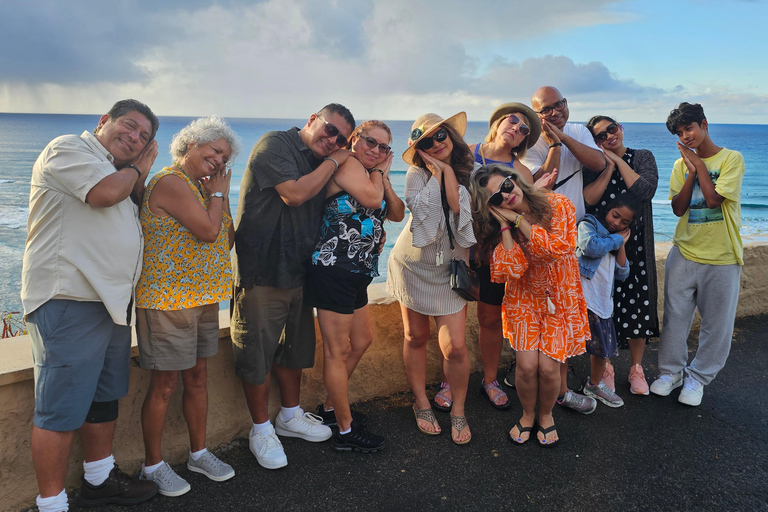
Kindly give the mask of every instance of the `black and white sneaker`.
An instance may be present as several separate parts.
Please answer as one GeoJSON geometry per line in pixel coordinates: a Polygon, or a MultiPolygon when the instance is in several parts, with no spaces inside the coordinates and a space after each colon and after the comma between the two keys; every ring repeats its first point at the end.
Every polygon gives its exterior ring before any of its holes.
{"type": "Polygon", "coordinates": [[[515,387],[515,376],[516,360],[513,359],[510,363],[506,374],[503,380],[504,384],[508,387],[514,389],[515,387]]]}
{"type": "Polygon", "coordinates": [[[342,434],[335,432],[332,438],[332,450],[340,452],[345,452],[358,451],[362,453],[374,453],[383,450],[386,446],[386,441],[384,437],[369,432],[365,426],[359,424],[353,420],[350,433],[342,434]]]}
{"type": "MultiPolygon", "coordinates": [[[[337,426],[337,421],[335,413],[335,410],[325,411],[323,404],[317,406],[316,415],[322,418],[323,424],[330,427],[333,426],[337,426]]],[[[366,414],[351,410],[352,420],[362,425],[367,424],[368,417],[366,414]]]]}

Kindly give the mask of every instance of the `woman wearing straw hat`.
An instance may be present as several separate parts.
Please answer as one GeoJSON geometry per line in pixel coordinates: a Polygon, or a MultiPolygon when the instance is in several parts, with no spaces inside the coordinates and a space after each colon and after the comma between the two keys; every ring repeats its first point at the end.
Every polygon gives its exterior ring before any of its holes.
{"type": "Polygon", "coordinates": [[[462,138],[466,129],[466,114],[461,112],[447,119],[431,113],[419,117],[413,124],[408,147],[402,159],[410,165],[406,177],[406,203],[411,213],[407,228],[403,230],[390,254],[388,266],[387,289],[400,301],[405,333],[403,354],[407,376],[415,397],[413,408],[419,430],[426,434],[437,436],[441,431],[426,394],[426,346],[430,333],[429,316],[434,317],[437,326],[439,347],[444,357],[443,371],[453,393],[451,416],[452,438],[456,444],[467,444],[472,437],[463,411],[469,376],[469,363],[465,343],[466,301],[452,290],[450,284],[451,257],[467,261],[469,250],[475,243],[468,185],[474,163],[471,152],[462,138]],[[454,249],[452,252],[448,226],[453,238],[454,249]]]}
{"type": "MultiPolygon", "coordinates": [[[[489,130],[484,142],[470,146],[475,162],[481,165],[499,164],[513,168],[523,178],[533,184],[533,177],[529,170],[521,161],[527,150],[535,144],[541,134],[541,123],[535,112],[529,107],[521,103],[512,102],[501,105],[494,110],[489,119],[489,130]]],[[[505,283],[492,283],[490,277],[490,255],[475,249],[472,266],[480,278],[480,296],[477,305],[477,316],[479,327],[479,344],[484,374],[481,391],[495,408],[501,410],[508,409],[511,404],[506,394],[499,385],[497,379],[498,368],[503,344],[501,317],[501,307],[505,290],[505,283]]]]}

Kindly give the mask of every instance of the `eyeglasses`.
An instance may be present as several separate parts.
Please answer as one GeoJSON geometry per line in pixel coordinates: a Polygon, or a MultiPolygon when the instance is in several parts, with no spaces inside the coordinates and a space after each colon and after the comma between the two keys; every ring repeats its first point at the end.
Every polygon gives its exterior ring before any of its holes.
{"type": "Polygon", "coordinates": [[[609,134],[612,135],[616,133],[619,129],[619,125],[616,123],[612,123],[607,126],[605,130],[598,133],[593,136],[594,140],[597,144],[604,142],[607,138],[609,134]]]}
{"type": "Polygon", "coordinates": [[[321,116],[318,114],[314,114],[325,123],[324,126],[325,134],[329,137],[336,137],[335,143],[339,148],[346,146],[348,140],[342,134],[341,136],[339,129],[333,124],[327,121],[321,116]]]}
{"type": "Polygon", "coordinates": [[[507,176],[504,180],[500,185],[499,190],[490,196],[488,201],[490,205],[494,206],[498,206],[502,204],[503,200],[503,193],[510,193],[514,190],[515,186],[515,178],[512,176],[507,176]]]}
{"type": "Polygon", "coordinates": [[[417,149],[426,151],[433,147],[434,142],[442,142],[447,139],[448,133],[445,128],[441,128],[432,136],[423,138],[417,145],[417,149]]]}
{"type": "Polygon", "coordinates": [[[511,125],[518,125],[519,123],[518,131],[521,135],[526,136],[530,133],[530,128],[525,124],[522,121],[519,117],[514,114],[510,114],[510,115],[506,117],[506,121],[511,125]]]}
{"type": "Polygon", "coordinates": [[[556,102],[551,106],[545,107],[536,113],[544,116],[548,116],[552,114],[554,110],[558,111],[562,111],[567,105],[567,101],[564,97],[563,99],[556,102]]]}
{"type": "Polygon", "coordinates": [[[378,146],[379,152],[383,154],[388,154],[391,149],[391,147],[387,145],[382,143],[378,143],[374,138],[361,134],[360,137],[367,145],[370,150],[378,146]]]}

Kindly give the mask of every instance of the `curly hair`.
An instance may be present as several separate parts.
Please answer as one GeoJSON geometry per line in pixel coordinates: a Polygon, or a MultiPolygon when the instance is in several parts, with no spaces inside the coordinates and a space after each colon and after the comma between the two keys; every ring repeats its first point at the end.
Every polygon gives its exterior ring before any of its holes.
{"type": "Polygon", "coordinates": [[[227,141],[231,149],[231,154],[227,162],[227,166],[230,166],[241,150],[241,139],[232,129],[225,120],[217,116],[212,116],[205,118],[200,118],[192,122],[174,135],[170,147],[170,153],[174,161],[181,159],[189,150],[192,145],[198,146],[210,143],[223,138],[227,141]]]}
{"type": "MultiPolygon", "coordinates": [[[[494,192],[487,188],[488,180],[494,175],[513,178],[515,185],[520,187],[530,210],[526,217],[531,223],[536,223],[549,230],[552,213],[552,209],[547,196],[551,192],[536,187],[525,179],[514,169],[502,164],[490,164],[479,169],[473,174],[470,183],[470,189],[473,219],[473,228],[478,244],[477,254],[480,261],[489,261],[494,248],[499,243],[501,226],[491,213],[489,206],[489,198],[494,192]]],[[[524,238],[514,229],[513,236],[517,242],[522,242],[524,238]]]]}
{"type": "Polygon", "coordinates": [[[696,103],[692,104],[687,102],[682,102],[670,112],[666,122],[666,127],[671,134],[676,135],[679,129],[693,123],[700,125],[706,119],[703,108],[700,104],[696,103]]]}
{"type": "MultiPolygon", "coordinates": [[[[527,151],[527,143],[528,137],[532,135],[530,133],[524,137],[519,145],[511,149],[510,154],[517,159],[523,159],[527,151]]],[[[485,139],[485,143],[490,143],[495,139],[499,125],[509,116],[505,115],[495,120],[493,124],[489,128],[488,134],[485,139]]],[[[509,114],[513,114],[521,118],[524,123],[528,126],[530,126],[531,122],[523,112],[513,112],[509,114]]]]}
{"type": "MultiPolygon", "coordinates": [[[[469,189],[470,176],[474,167],[474,158],[468,146],[461,135],[451,126],[446,123],[438,125],[446,130],[453,144],[453,149],[450,156],[450,163],[459,184],[469,189]]],[[[413,158],[414,165],[429,173],[425,164],[420,155],[416,152],[413,158]]],[[[443,200],[445,205],[444,190],[443,192],[443,200]]]]}

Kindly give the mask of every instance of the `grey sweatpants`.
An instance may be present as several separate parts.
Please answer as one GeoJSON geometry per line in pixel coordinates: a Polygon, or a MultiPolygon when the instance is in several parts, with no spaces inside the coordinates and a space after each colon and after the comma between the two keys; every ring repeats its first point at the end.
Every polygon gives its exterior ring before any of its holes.
{"type": "Polygon", "coordinates": [[[664,315],[658,355],[658,365],[661,373],[675,374],[685,369],[686,373],[705,385],[709,384],[724,366],[729,354],[739,293],[741,268],[739,264],[723,265],[711,265],[698,263],[685,259],[676,246],[671,249],[666,261],[664,292],[664,315]],[[696,308],[698,308],[701,318],[699,345],[694,358],[688,366],[687,341],[696,308]]]}

